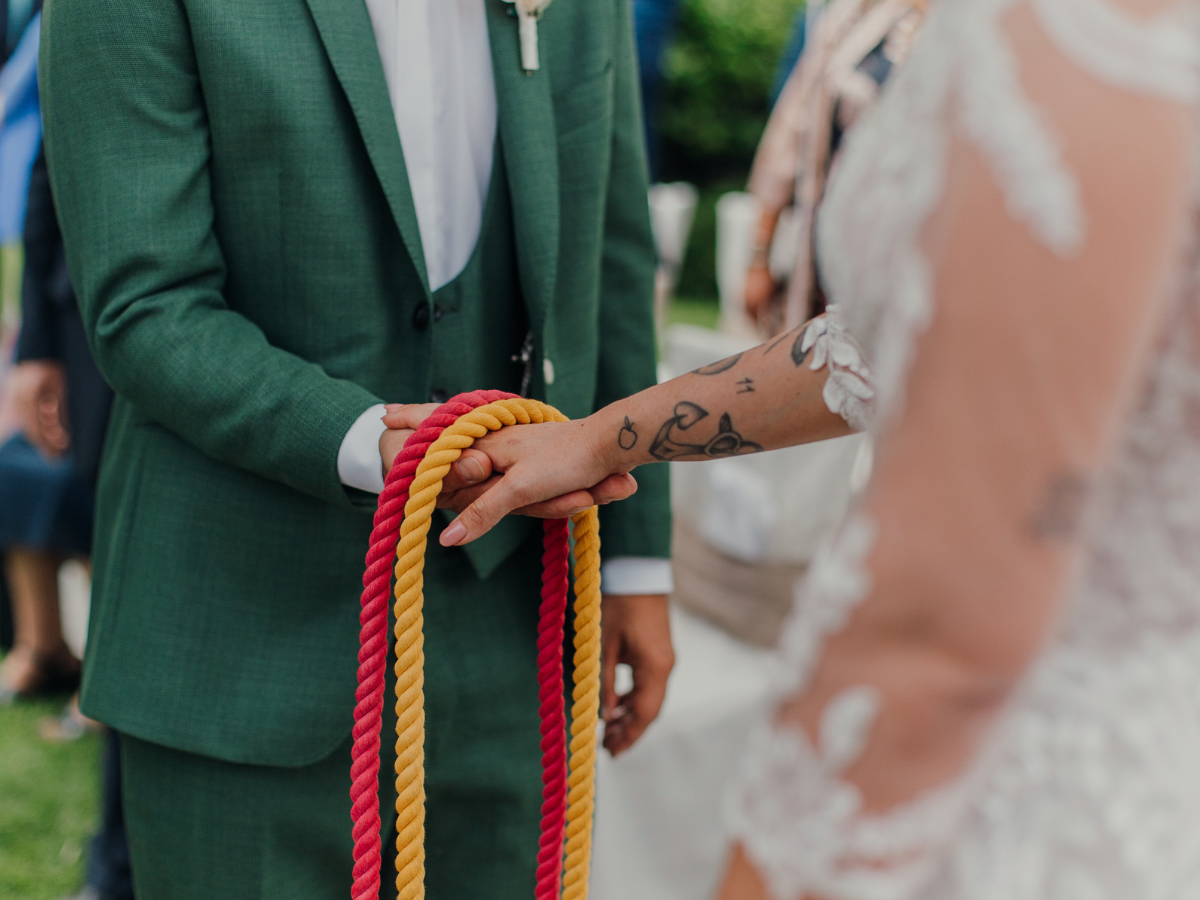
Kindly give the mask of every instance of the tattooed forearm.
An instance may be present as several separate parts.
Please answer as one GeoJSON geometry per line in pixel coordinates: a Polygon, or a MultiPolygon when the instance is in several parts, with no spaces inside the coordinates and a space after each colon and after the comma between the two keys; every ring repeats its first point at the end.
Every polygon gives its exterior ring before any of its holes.
{"type": "Polygon", "coordinates": [[[763,451],[763,446],[746,440],[733,427],[730,415],[726,413],[721,416],[715,434],[703,443],[690,441],[699,434],[689,431],[696,425],[710,416],[709,412],[695,403],[684,401],[675,406],[673,416],[663,423],[650,447],[649,454],[659,461],[669,461],[675,459],[700,458],[713,459],[763,451]]]}
{"type": "Polygon", "coordinates": [[[1042,541],[1070,540],[1077,537],[1090,494],[1091,485],[1088,478],[1079,473],[1067,473],[1053,477],[1046,487],[1038,507],[1029,520],[1029,528],[1035,539],[1042,541]]]}
{"type": "Polygon", "coordinates": [[[739,394],[746,393],[755,392],[754,382],[752,378],[747,377],[737,382],[739,394]]]}
{"type": "Polygon", "coordinates": [[[639,437],[630,419],[625,417],[623,426],[618,435],[618,443],[622,450],[628,451],[633,449],[637,444],[639,437]]]}
{"type": "Polygon", "coordinates": [[[787,332],[776,338],[767,345],[763,351],[762,356],[764,357],[771,353],[776,347],[787,340],[791,337],[792,332],[787,332]]]}
{"type": "Polygon", "coordinates": [[[721,374],[733,368],[741,359],[744,354],[740,353],[719,361],[699,368],[694,370],[694,374],[706,376],[721,374]]]}

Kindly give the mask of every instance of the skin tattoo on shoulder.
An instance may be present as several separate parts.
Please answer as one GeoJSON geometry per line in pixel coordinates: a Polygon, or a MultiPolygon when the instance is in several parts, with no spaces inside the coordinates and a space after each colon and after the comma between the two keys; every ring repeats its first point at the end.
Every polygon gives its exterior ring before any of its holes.
{"type": "Polygon", "coordinates": [[[1041,541],[1055,541],[1072,540],[1078,535],[1091,491],[1091,485],[1088,478],[1078,473],[1067,473],[1053,477],[1047,485],[1039,506],[1030,519],[1029,528],[1034,538],[1041,541]]]}
{"type": "Polygon", "coordinates": [[[732,369],[741,359],[744,354],[740,353],[733,356],[699,368],[694,370],[694,374],[706,376],[717,375],[732,369]]]}
{"type": "Polygon", "coordinates": [[[691,438],[699,436],[694,433],[687,433],[700,422],[708,418],[711,413],[694,403],[684,401],[674,406],[674,415],[662,424],[648,452],[657,460],[664,461],[687,458],[703,458],[714,459],[763,451],[763,446],[746,440],[733,427],[730,415],[726,413],[720,417],[716,434],[704,442],[691,442],[691,438]]]}
{"type": "Polygon", "coordinates": [[[747,377],[737,382],[739,394],[746,393],[755,392],[754,383],[753,378],[747,377]]]}
{"type": "Polygon", "coordinates": [[[639,437],[630,419],[625,417],[623,426],[618,435],[618,443],[622,450],[630,451],[636,446],[639,437]]]}

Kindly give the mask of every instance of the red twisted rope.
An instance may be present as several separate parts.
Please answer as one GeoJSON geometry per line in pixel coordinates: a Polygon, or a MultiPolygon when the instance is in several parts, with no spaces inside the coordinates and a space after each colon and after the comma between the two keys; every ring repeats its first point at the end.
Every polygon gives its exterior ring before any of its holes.
{"type": "MultiPolygon", "coordinates": [[[[351,791],[354,849],[352,900],[375,900],[379,897],[382,859],[379,781],[382,715],[388,642],[387,629],[392,569],[405,506],[417,469],[428,449],[448,426],[474,409],[515,395],[497,391],[479,391],[456,396],[438,408],[406,442],[390,471],[378,501],[363,580],[359,662],[351,772],[351,791]]],[[[568,545],[566,520],[547,520],[544,525],[543,585],[538,634],[539,689],[543,759],[543,811],[535,896],[539,900],[550,900],[559,894],[567,802],[565,712],[562,649],[567,597],[568,545]]]]}
{"type": "Polygon", "coordinates": [[[564,628],[568,599],[568,519],[544,521],[543,585],[538,634],[538,671],[543,761],[543,800],[535,895],[536,900],[556,900],[560,891],[567,811],[567,751],[563,659],[564,628]]]}

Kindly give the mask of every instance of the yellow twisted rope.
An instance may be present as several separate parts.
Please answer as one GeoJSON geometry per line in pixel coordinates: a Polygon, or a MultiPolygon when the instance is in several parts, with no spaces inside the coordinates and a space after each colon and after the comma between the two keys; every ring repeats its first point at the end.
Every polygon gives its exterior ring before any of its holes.
{"type": "MultiPolygon", "coordinates": [[[[425,868],[424,714],[423,571],[427,538],[437,498],[450,467],[475,440],[508,425],[568,420],[551,406],[529,399],[508,399],[478,408],[448,427],[426,453],[411,486],[397,550],[395,603],[397,742],[396,746],[397,882],[398,900],[423,900],[425,868]]],[[[600,600],[598,516],[594,508],[574,516],[576,593],[575,682],[572,711],[564,900],[586,900],[594,801],[594,782],[599,702],[600,642],[600,600]]]]}
{"type": "Polygon", "coordinates": [[[568,809],[566,833],[566,866],[563,882],[563,900],[586,900],[588,890],[594,803],[595,768],[600,696],[600,615],[601,607],[599,535],[598,516],[594,508],[573,517],[575,568],[575,631],[574,680],[568,784],[568,809]]]}

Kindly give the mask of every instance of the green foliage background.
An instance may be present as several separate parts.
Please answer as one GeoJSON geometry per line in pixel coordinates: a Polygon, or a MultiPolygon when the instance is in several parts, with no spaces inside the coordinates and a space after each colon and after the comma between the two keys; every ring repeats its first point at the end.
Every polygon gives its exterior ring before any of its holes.
{"type": "Polygon", "coordinates": [[[678,290],[680,296],[715,297],[715,201],[722,192],[742,189],[769,113],[769,98],[781,54],[803,0],[682,0],[675,37],[666,57],[667,91],[660,122],[662,178],[667,181],[687,180],[701,189],[701,200],[678,290]]]}
{"type": "Polygon", "coordinates": [[[678,176],[703,179],[747,171],[768,116],[769,96],[783,48],[803,0],[682,0],[675,38],[666,58],[667,98],[660,125],[664,141],[664,168],[675,169],[678,176]]]}

